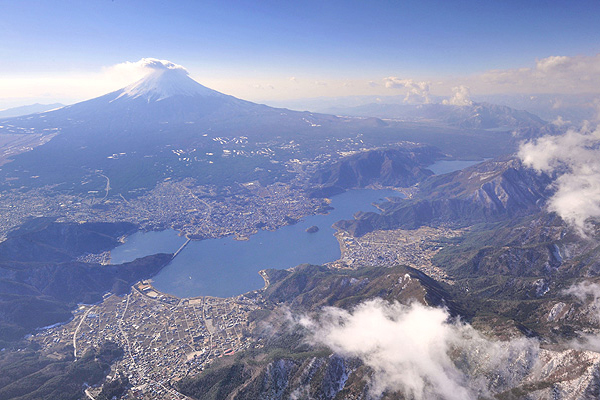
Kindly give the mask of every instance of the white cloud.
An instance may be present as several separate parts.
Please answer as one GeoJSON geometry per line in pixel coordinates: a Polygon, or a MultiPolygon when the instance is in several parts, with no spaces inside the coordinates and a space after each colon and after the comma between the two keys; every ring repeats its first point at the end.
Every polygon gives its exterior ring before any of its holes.
{"type": "Polygon", "coordinates": [[[478,87],[480,92],[548,93],[587,93],[600,91],[600,54],[593,56],[553,56],[537,60],[534,67],[503,70],[491,70],[477,76],[470,78],[471,84],[478,87]]]}
{"type": "Polygon", "coordinates": [[[391,77],[384,78],[385,87],[389,89],[406,89],[406,96],[404,100],[405,103],[430,103],[430,83],[426,81],[416,81],[412,79],[400,79],[400,78],[391,76],[391,77]]]}
{"type": "Polygon", "coordinates": [[[455,98],[457,92],[461,94],[462,87],[468,88],[477,95],[496,94],[518,94],[554,93],[563,94],[600,93],[600,53],[592,56],[566,56],[556,55],[533,61],[531,66],[524,66],[508,69],[491,69],[470,75],[447,77],[431,77],[432,83],[425,79],[414,77],[410,79],[403,79],[393,76],[384,79],[385,88],[391,89],[409,89],[409,98],[415,94],[421,94],[423,99],[429,98],[430,91],[437,95],[447,95],[451,92],[453,97],[446,104],[463,99],[459,97],[455,98]]]}
{"type": "Polygon", "coordinates": [[[533,168],[538,171],[558,175],[554,183],[556,190],[548,202],[548,209],[557,213],[565,221],[575,227],[580,234],[585,235],[592,233],[593,227],[589,221],[600,218],[600,129],[591,130],[587,125],[580,130],[569,129],[565,134],[558,136],[546,136],[522,144],[518,154],[526,166],[533,168]]]}
{"type": "Polygon", "coordinates": [[[544,59],[538,60],[536,63],[536,69],[540,71],[546,72],[550,72],[558,70],[564,70],[568,69],[571,62],[570,58],[566,56],[551,56],[544,59]]]}
{"type": "Polygon", "coordinates": [[[173,69],[178,70],[182,70],[188,73],[188,71],[182,66],[171,62],[167,60],[163,60],[152,58],[143,58],[136,63],[140,65],[144,68],[155,70],[164,70],[168,69],[173,70],[173,69]]]}
{"type": "Polygon", "coordinates": [[[324,308],[317,320],[305,317],[300,322],[310,333],[310,341],[314,344],[325,345],[343,357],[357,357],[374,371],[370,385],[371,396],[377,397],[386,392],[402,392],[405,397],[420,400],[432,399],[463,400],[475,399],[488,395],[488,389],[496,384],[496,389],[503,390],[502,386],[513,384],[517,377],[516,370],[525,371],[538,360],[539,343],[530,339],[518,339],[508,342],[496,342],[485,339],[469,325],[451,319],[446,310],[424,306],[418,303],[407,306],[376,299],[361,304],[350,312],[334,307],[324,308]],[[496,383],[487,381],[486,374],[493,374],[496,379],[496,383]]]}
{"type": "Polygon", "coordinates": [[[562,292],[567,295],[571,295],[577,298],[582,303],[590,302],[591,309],[593,309],[597,322],[600,322],[600,284],[584,281],[572,286],[562,292]]]}
{"type": "MultiPolygon", "coordinates": [[[[598,284],[584,281],[572,286],[562,293],[576,297],[581,303],[586,305],[587,312],[591,314],[596,323],[600,323],[600,285],[598,284]]],[[[590,350],[600,352],[600,336],[595,334],[585,333],[581,333],[579,339],[571,342],[570,347],[583,350],[590,350]]]]}
{"type": "Polygon", "coordinates": [[[140,79],[145,75],[154,70],[166,70],[168,69],[181,71],[187,75],[188,71],[182,66],[171,62],[167,60],[163,60],[152,58],[143,58],[135,62],[126,62],[103,68],[103,74],[109,79],[121,82],[126,81],[130,83],[138,79],[140,79]]]}
{"type": "Polygon", "coordinates": [[[554,125],[558,127],[561,127],[566,126],[571,124],[572,122],[568,120],[564,120],[560,114],[556,119],[551,122],[554,125]]]}
{"type": "Polygon", "coordinates": [[[463,85],[452,88],[454,94],[451,98],[447,100],[443,100],[442,104],[448,105],[463,106],[472,105],[472,102],[470,98],[470,89],[463,85]]]}
{"type": "Polygon", "coordinates": [[[249,86],[255,89],[264,90],[266,89],[273,90],[276,88],[273,85],[269,84],[262,85],[260,84],[253,84],[249,86]]]}
{"type": "Polygon", "coordinates": [[[589,106],[596,110],[594,120],[596,121],[600,121],[600,100],[599,98],[595,98],[591,105],[589,106]]]}
{"type": "Polygon", "coordinates": [[[182,66],[167,60],[162,60],[154,58],[143,58],[138,61],[134,62],[126,62],[117,64],[110,67],[106,68],[107,71],[134,71],[137,73],[146,73],[150,70],[163,70],[170,69],[183,70],[187,75],[188,71],[182,66]]]}

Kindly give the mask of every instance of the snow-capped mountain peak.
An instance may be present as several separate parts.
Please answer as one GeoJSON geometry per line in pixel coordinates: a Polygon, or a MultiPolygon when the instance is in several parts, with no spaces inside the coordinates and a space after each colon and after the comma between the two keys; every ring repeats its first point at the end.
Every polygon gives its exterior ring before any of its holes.
{"type": "Polygon", "coordinates": [[[124,88],[123,90],[115,100],[122,98],[143,98],[149,101],[159,101],[176,95],[191,96],[214,97],[223,96],[222,94],[206,87],[202,85],[190,78],[184,69],[180,69],[160,68],[161,69],[153,69],[150,73],[140,80],[124,88]]]}

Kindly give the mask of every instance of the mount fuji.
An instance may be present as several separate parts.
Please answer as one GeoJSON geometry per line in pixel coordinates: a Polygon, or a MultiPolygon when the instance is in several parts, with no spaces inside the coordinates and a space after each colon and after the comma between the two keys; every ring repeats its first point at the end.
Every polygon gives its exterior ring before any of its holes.
{"type": "Polygon", "coordinates": [[[193,96],[212,97],[226,97],[226,96],[202,85],[190,78],[185,70],[174,68],[163,68],[155,70],[139,81],[123,89],[120,94],[115,100],[122,98],[142,98],[148,101],[159,101],[174,96],[181,95],[193,97],[193,96]]]}
{"type": "Polygon", "coordinates": [[[210,89],[191,79],[184,68],[168,62],[150,59],[149,72],[144,78],[124,88],[93,99],[47,112],[0,120],[0,134],[27,134],[41,136],[40,145],[31,150],[15,156],[0,168],[0,184],[4,187],[30,187],[52,185],[63,189],[88,192],[102,188],[101,174],[110,177],[110,184],[115,193],[129,193],[152,188],[158,182],[168,178],[194,177],[198,181],[206,184],[286,179],[286,168],[275,157],[293,157],[300,142],[313,149],[318,148],[333,136],[345,137],[349,134],[380,125],[380,119],[347,118],[274,108],[239,99],[210,89]]]}
{"type": "MultiPolygon", "coordinates": [[[[286,120],[296,118],[306,125],[302,118],[306,118],[308,113],[300,113],[282,109],[278,109],[242,100],[210,89],[193,80],[181,66],[169,67],[175,64],[154,63],[145,77],[129,86],[94,99],[63,107],[57,110],[2,121],[0,133],[36,132],[41,133],[52,130],[62,132],[68,128],[88,129],[90,124],[97,124],[104,134],[115,133],[120,135],[134,127],[144,126],[150,135],[152,128],[167,124],[195,124],[205,122],[225,122],[243,117],[272,118],[284,116],[286,120]]],[[[231,129],[233,124],[226,124],[231,129]]]]}

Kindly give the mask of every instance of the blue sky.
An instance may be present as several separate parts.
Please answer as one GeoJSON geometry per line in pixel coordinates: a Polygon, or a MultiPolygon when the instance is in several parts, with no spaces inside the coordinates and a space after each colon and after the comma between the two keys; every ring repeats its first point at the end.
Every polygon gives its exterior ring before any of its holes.
{"type": "Polygon", "coordinates": [[[235,95],[254,98],[307,96],[311,92],[308,87],[296,93],[283,88],[282,82],[293,77],[321,87],[315,95],[348,95],[354,86],[357,94],[366,94],[367,86],[358,88],[358,82],[377,82],[389,76],[435,82],[457,76],[459,80],[491,70],[509,70],[534,67],[537,60],[553,56],[592,57],[600,53],[600,2],[596,1],[338,1],[224,1],[44,0],[0,0],[0,98],[16,98],[14,84],[8,89],[1,84],[11,78],[30,79],[80,77],[80,83],[86,74],[94,74],[115,64],[150,57],[166,59],[185,66],[194,78],[235,95]],[[260,93],[261,88],[273,88],[270,93],[260,93]]]}

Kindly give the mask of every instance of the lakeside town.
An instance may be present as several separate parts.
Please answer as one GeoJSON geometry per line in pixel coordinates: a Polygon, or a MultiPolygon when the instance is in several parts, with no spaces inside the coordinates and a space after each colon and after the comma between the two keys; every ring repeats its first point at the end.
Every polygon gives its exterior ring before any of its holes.
{"type": "MultiPolygon", "coordinates": [[[[262,344],[252,335],[253,327],[252,313],[267,308],[260,290],[229,298],[208,297],[180,298],[158,291],[148,279],[135,284],[128,295],[123,296],[107,293],[102,302],[92,305],[80,305],[70,322],[40,331],[30,338],[49,357],[64,357],[64,348],[72,348],[76,359],[92,348],[97,348],[107,341],[116,343],[124,352],[123,357],[112,366],[106,382],[126,377],[131,388],[125,398],[158,399],[188,399],[175,389],[178,381],[202,372],[216,360],[262,344]]],[[[239,240],[247,240],[261,229],[272,230],[295,223],[305,217],[330,211],[330,199],[310,197],[306,190],[306,176],[301,173],[308,168],[299,161],[290,164],[290,168],[296,168],[298,178],[290,182],[262,185],[258,180],[224,188],[197,184],[191,177],[178,181],[167,179],[144,195],[128,199],[120,195],[99,199],[96,195],[82,196],[33,188],[37,195],[24,195],[17,190],[8,191],[0,200],[0,218],[4,219],[3,227],[16,226],[31,216],[55,216],[59,222],[125,221],[133,222],[143,230],[175,229],[189,241],[232,236],[239,240]]],[[[341,254],[339,259],[327,264],[333,268],[357,268],[374,265],[409,264],[440,280],[447,280],[447,276],[432,264],[432,258],[443,246],[431,245],[440,239],[457,237],[464,232],[441,227],[435,228],[424,227],[413,231],[373,231],[359,238],[339,229],[336,234],[341,254]]],[[[78,257],[78,262],[110,264],[110,251],[78,257]]],[[[86,388],[86,396],[93,400],[102,390],[102,386],[86,388]]],[[[411,190],[400,189],[405,196],[412,196],[411,190]]],[[[269,277],[261,271],[267,287],[269,277]]],[[[8,228],[0,236],[6,237],[8,228]]]]}
{"type": "MultiPolygon", "coordinates": [[[[123,358],[113,365],[106,382],[125,376],[131,386],[127,398],[158,399],[188,399],[175,389],[177,381],[201,372],[219,358],[231,356],[240,351],[261,345],[253,335],[252,313],[266,307],[261,294],[264,289],[229,298],[208,297],[180,298],[161,292],[152,286],[151,279],[136,283],[128,295],[120,296],[108,293],[102,302],[92,305],[80,305],[73,320],[66,324],[43,330],[29,339],[39,345],[48,356],[61,357],[59,350],[72,345],[74,358],[107,341],[114,342],[125,351],[123,358]]],[[[463,235],[463,231],[440,227],[423,227],[412,231],[396,230],[371,232],[357,238],[339,229],[335,235],[340,246],[341,258],[328,264],[331,268],[358,268],[366,266],[408,264],[440,280],[448,281],[446,274],[432,263],[432,258],[444,245],[444,239],[463,235]]],[[[266,205],[270,206],[278,196],[288,197],[290,188],[280,185],[276,189],[265,190],[266,205]]],[[[300,214],[310,209],[298,207],[299,202],[286,202],[280,209],[287,217],[292,209],[300,214]]],[[[89,256],[85,261],[107,263],[110,259],[110,252],[89,256]]],[[[226,213],[214,213],[210,209],[206,224],[222,221],[226,213]]],[[[103,387],[89,387],[85,394],[91,399],[101,391],[103,387]]],[[[269,284],[268,275],[262,270],[260,274],[265,281],[265,289],[269,284]]],[[[232,200],[228,205],[234,210],[241,205],[232,200]]],[[[175,189],[182,190],[186,186],[178,185],[175,189]]],[[[319,202],[312,206],[323,206],[319,202]]]]}
{"type": "MultiPolygon", "coordinates": [[[[31,337],[31,341],[38,344],[48,356],[63,357],[59,350],[71,345],[75,359],[82,356],[86,351],[107,341],[115,342],[123,349],[124,355],[111,369],[106,381],[125,376],[132,387],[127,398],[138,399],[187,399],[173,387],[181,379],[201,372],[219,358],[233,355],[252,346],[260,346],[251,339],[252,319],[251,314],[262,307],[264,301],[259,290],[231,298],[199,297],[182,299],[157,291],[148,280],[135,285],[127,296],[107,294],[102,302],[94,305],[81,305],[69,323],[46,329],[31,337]]],[[[101,387],[86,389],[86,395],[91,399],[101,391],[101,387]]]]}
{"type": "Polygon", "coordinates": [[[225,194],[216,194],[214,187],[195,185],[191,178],[176,182],[168,181],[160,184],[146,195],[128,200],[120,197],[113,198],[100,204],[71,194],[58,194],[42,189],[36,189],[26,195],[17,190],[9,191],[0,198],[0,238],[6,238],[7,233],[14,227],[18,226],[31,217],[55,217],[60,222],[133,222],[143,230],[152,230],[175,229],[184,235],[193,239],[215,238],[234,235],[242,240],[262,229],[274,230],[294,222],[306,216],[326,211],[327,204],[321,199],[308,197],[301,187],[293,183],[280,183],[264,186],[257,182],[251,182],[241,185],[225,194]]]}
{"type": "Polygon", "coordinates": [[[464,229],[452,229],[441,226],[437,227],[429,227],[425,226],[414,230],[376,230],[359,237],[355,237],[342,230],[338,230],[335,235],[342,251],[340,259],[330,264],[337,266],[342,266],[354,268],[382,265],[409,265],[424,272],[435,279],[452,284],[445,271],[435,265],[432,261],[435,254],[449,243],[444,243],[446,239],[457,238],[465,233],[464,229]]]}

